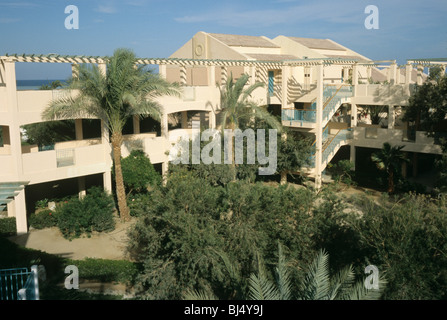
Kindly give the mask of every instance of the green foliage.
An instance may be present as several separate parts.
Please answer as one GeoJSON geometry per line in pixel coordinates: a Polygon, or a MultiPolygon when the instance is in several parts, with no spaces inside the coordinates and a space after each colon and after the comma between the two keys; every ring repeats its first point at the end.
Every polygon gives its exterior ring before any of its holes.
{"type": "Polygon", "coordinates": [[[30,226],[36,229],[42,229],[57,226],[58,222],[57,215],[56,213],[48,209],[45,209],[32,214],[31,214],[29,218],[29,222],[30,226]]]}
{"type": "Polygon", "coordinates": [[[123,260],[115,260],[86,258],[83,260],[71,260],[66,263],[78,266],[80,277],[84,280],[95,280],[103,282],[112,282],[131,283],[138,272],[138,266],[132,262],[123,260]]]}
{"type": "Polygon", "coordinates": [[[29,144],[36,144],[41,147],[44,146],[53,145],[57,142],[73,140],[75,139],[75,135],[74,120],[62,120],[60,121],[50,121],[25,125],[22,128],[24,129],[26,138],[25,142],[29,144]]]}
{"type": "MultiPolygon", "coordinates": [[[[378,300],[381,296],[386,286],[386,280],[379,277],[378,289],[366,289],[362,280],[355,282],[355,275],[351,266],[344,268],[335,274],[331,276],[329,266],[329,255],[321,249],[314,259],[307,267],[307,272],[303,281],[299,284],[299,288],[296,292],[292,293],[292,279],[289,273],[290,265],[287,264],[281,245],[279,245],[279,256],[277,265],[274,271],[274,278],[270,277],[265,267],[260,263],[258,273],[252,273],[248,280],[248,285],[249,289],[248,296],[249,300],[290,300],[294,299],[305,300],[378,300]]],[[[209,300],[216,299],[214,295],[201,291],[194,291],[190,290],[182,298],[187,299],[197,300],[204,299],[209,300]]]]}
{"type": "Polygon", "coordinates": [[[231,182],[224,186],[210,187],[207,182],[188,171],[178,169],[170,175],[166,186],[155,190],[149,204],[145,208],[146,212],[139,212],[140,219],[130,234],[131,244],[130,250],[134,258],[145,266],[139,279],[142,286],[141,291],[144,297],[154,299],[164,299],[179,298],[181,294],[189,290],[204,290],[208,292],[215,292],[218,297],[240,298],[247,288],[240,279],[248,278],[256,268],[255,261],[259,254],[265,257],[267,264],[274,260],[278,238],[289,246],[293,252],[293,258],[306,260],[311,254],[311,241],[307,219],[313,196],[309,191],[285,187],[277,188],[260,183],[252,184],[242,181],[231,182]],[[227,266],[234,263],[233,272],[229,273],[227,266]]]}
{"type": "Polygon", "coordinates": [[[101,188],[95,187],[89,189],[86,196],[81,199],[76,197],[69,200],[64,204],[58,207],[57,206],[58,221],[58,225],[64,237],[70,239],[79,237],[83,234],[89,234],[93,231],[97,231],[100,232],[113,230],[115,225],[113,213],[115,208],[112,196],[105,193],[101,188]]]}
{"type": "Polygon", "coordinates": [[[425,196],[408,195],[396,202],[383,200],[378,204],[366,198],[356,204],[363,210],[363,216],[353,219],[349,224],[358,235],[360,244],[368,253],[369,260],[374,262],[381,272],[385,272],[389,285],[384,293],[384,299],[403,299],[407,300],[432,299],[446,299],[447,287],[446,255],[447,245],[446,237],[447,233],[446,199],[442,196],[438,201],[425,196]]]}
{"type": "Polygon", "coordinates": [[[0,237],[6,237],[11,236],[16,234],[16,218],[14,217],[9,217],[5,218],[0,218],[0,237]]]}
{"type": "Polygon", "coordinates": [[[49,84],[45,84],[41,86],[40,86],[39,90],[53,90],[62,87],[63,85],[60,80],[56,80],[54,81],[53,81],[49,84]]]}
{"type": "Polygon", "coordinates": [[[148,187],[157,185],[161,182],[161,178],[160,173],[156,172],[148,157],[143,151],[139,150],[133,150],[127,157],[122,159],[121,163],[124,182],[126,188],[129,193],[134,192],[142,192],[147,191],[148,187]]]}
{"type": "Polygon", "coordinates": [[[48,205],[49,200],[45,198],[45,199],[38,200],[35,205],[36,209],[46,209],[48,205]]]}
{"type": "Polygon", "coordinates": [[[293,173],[299,171],[301,167],[308,163],[311,153],[311,141],[304,138],[292,132],[287,132],[286,135],[281,137],[279,133],[277,141],[278,145],[277,160],[277,172],[284,174],[293,173]]]}
{"type": "Polygon", "coordinates": [[[338,183],[341,182],[349,186],[350,186],[354,183],[353,181],[353,177],[355,172],[353,171],[354,165],[355,164],[348,160],[341,160],[334,164],[329,163],[328,166],[328,170],[330,173],[332,177],[332,179],[338,183]]]}
{"type": "Polygon", "coordinates": [[[441,73],[439,69],[431,69],[429,80],[420,85],[416,86],[415,91],[409,99],[409,106],[405,110],[404,120],[415,122],[416,126],[416,130],[422,130],[427,131],[431,136],[437,131],[446,131],[442,129],[442,123],[445,119],[447,112],[447,76],[441,73]]]}
{"type": "Polygon", "coordinates": [[[404,154],[401,150],[406,146],[391,146],[391,143],[385,142],[382,149],[378,152],[372,154],[371,159],[376,165],[378,169],[383,171],[387,174],[388,182],[388,192],[392,194],[395,190],[395,185],[396,179],[399,175],[402,162],[408,162],[408,159],[406,159],[404,154]]]}

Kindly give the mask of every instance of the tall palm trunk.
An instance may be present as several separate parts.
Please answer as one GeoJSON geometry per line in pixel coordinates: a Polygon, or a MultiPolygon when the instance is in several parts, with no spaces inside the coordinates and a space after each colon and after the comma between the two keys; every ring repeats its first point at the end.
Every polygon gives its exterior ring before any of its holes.
{"type": "Polygon", "coordinates": [[[394,174],[393,169],[392,169],[388,171],[388,193],[390,193],[390,194],[394,192],[394,174]]]}
{"type": "Polygon", "coordinates": [[[287,183],[287,179],[288,171],[284,170],[285,171],[281,171],[280,176],[280,184],[283,185],[287,183]]]}
{"type": "Polygon", "coordinates": [[[112,133],[111,140],[112,144],[114,161],[115,173],[116,191],[120,216],[124,221],[130,221],[130,215],[129,210],[127,205],[126,196],[122,171],[121,162],[121,147],[123,140],[122,134],[120,132],[112,133]]]}

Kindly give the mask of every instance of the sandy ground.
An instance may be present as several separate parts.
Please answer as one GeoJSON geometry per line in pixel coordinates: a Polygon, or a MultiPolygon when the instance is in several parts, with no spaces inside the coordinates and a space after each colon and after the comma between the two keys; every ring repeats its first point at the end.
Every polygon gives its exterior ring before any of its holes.
{"type": "Polygon", "coordinates": [[[93,233],[90,237],[86,237],[70,240],[65,239],[57,227],[43,229],[41,230],[31,230],[28,234],[9,237],[9,240],[24,247],[40,250],[49,253],[72,259],[81,260],[88,257],[93,258],[98,258],[118,260],[126,259],[127,231],[129,227],[133,222],[123,223],[118,221],[115,230],[108,233],[93,233]]]}

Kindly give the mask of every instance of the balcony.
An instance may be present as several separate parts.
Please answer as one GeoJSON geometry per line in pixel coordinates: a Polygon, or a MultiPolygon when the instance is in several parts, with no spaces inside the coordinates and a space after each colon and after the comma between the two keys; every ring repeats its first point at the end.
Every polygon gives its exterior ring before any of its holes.
{"type": "Polygon", "coordinates": [[[381,149],[384,142],[388,142],[393,145],[404,145],[405,147],[402,151],[436,154],[442,154],[442,148],[437,144],[435,144],[436,138],[427,137],[426,133],[422,131],[417,131],[398,129],[389,129],[372,126],[365,126],[363,127],[358,127],[354,128],[354,140],[355,146],[362,147],[381,149]]]}

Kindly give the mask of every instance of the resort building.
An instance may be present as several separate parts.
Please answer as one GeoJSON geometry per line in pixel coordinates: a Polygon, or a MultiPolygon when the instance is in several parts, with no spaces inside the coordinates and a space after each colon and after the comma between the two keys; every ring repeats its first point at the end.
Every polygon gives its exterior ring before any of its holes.
{"type": "MultiPolygon", "coordinates": [[[[262,82],[266,85],[253,93],[252,99],[260,105],[267,105],[271,112],[281,117],[282,124],[314,141],[311,165],[303,172],[313,179],[317,188],[321,187],[326,167],[341,151],[355,163],[360,151],[380,149],[384,142],[406,146],[403,150],[416,160],[420,154],[438,155],[443,152],[433,138],[428,138],[424,132],[414,131],[413,124],[402,121],[403,112],[416,84],[421,84],[428,78],[424,70],[437,64],[445,69],[446,60],[408,60],[404,66],[397,65],[396,60],[374,61],[329,39],[315,39],[279,36],[273,39],[260,36],[244,36],[199,32],[168,58],[141,58],[137,63],[158,66],[159,73],[169,81],[178,82],[183,86],[181,98],[167,97],[159,98],[164,110],[161,122],[136,116],[126,125],[123,157],[127,156],[133,149],[143,150],[162,174],[166,171],[169,160],[167,152],[180,136],[191,133],[193,120],[200,121],[202,127],[219,127],[220,95],[219,86],[225,83],[231,74],[236,80],[243,73],[249,74],[251,83],[262,82]]],[[[15,67],[17,63],[64,63],[69,64],[92,63],[106,68],[104,57],[67,56],[53,55],[4,55],[0,60],[0,210],[7,210],[9,216],[16,216],[18,234],[28,232],[27,213],[33,211],[35,202],[61,190],[82,194],[91,185],[103,185],[106,190],[112,191],[112,159],[109,135],[103,124],[97,119],[72,119],[72,139],[55,143],[49,146],[27,145],[22,144],[25,125],[43,122],[42,113],[51,100],[60,96],[64,90],[18,90],[15,67]]],[[[418,163],[414,160],[411,172],[414,176],[418,174],[418,163]]]]}

